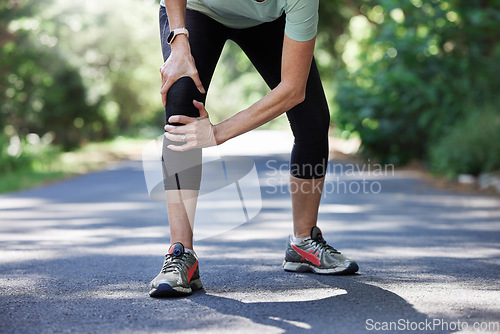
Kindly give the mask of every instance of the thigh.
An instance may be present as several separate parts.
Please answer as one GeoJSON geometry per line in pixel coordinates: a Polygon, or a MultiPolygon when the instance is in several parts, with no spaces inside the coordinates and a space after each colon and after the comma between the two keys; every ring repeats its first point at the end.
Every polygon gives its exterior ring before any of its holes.
{"type": "MultiPolygon", "coordinates": [[[[222,51],[224,44],[228,37],[229,29],[205,15],[196,11],[190,10],[186,10],[186,27],[189,32],[189,38],[191,53],[194,59],[200,78],[205,89],[208,90],[216,65],[222,51]]],[[[160,34],[163,57],[165,62],[171,51],[170,46],[167,42],[167,38],[170,32],[170,28],[165,7],[160,7],[160,34]]]]}
{"type": "MultiPolygon", "coordinates": [[[[243,29],[230,36],[242,49],[256,68],[271,89],[275,88],[281,82],[281,68],[283,41],[284,36],[285,16],[272,22],[262,24],[253,28],[243,29]]],[[[290,122],[295,138],[305,137],[310,138],[318,136],[325,137],[328,133],[330,119],[328,106],[316,64],[315,59],[313,59],[306,87],[306,96],[304,101],[287,112],[287,116],[290,122]]]]}
{"type": "MultiPolygon", "coordinates": [[[[301,178],[312,178],[323,177],[325,174],[329,151],[328,142],[328,132],[330,119],[329,110],[315,61],[313,58],[307,83],[305,100],[286,112],[295,139],[291,157],[291,175],[301,178]]],[[[263,24],[256,27],[239,31],[230,37],[242,48],[271,89],[275,88],[281,81],[281,65],[285,21],[283,17],[273,22],[263,24]]]]}
{"type": "Polygon", "coordinates": [[[284,35],[285,18],[284,16],[274,21],[262,24],[251,28],[235,30],[229,38],[238,44],[261,75],[267,84],[271,89],[275,88],[281,81],[281,65],[283,41],[284,35]]]}

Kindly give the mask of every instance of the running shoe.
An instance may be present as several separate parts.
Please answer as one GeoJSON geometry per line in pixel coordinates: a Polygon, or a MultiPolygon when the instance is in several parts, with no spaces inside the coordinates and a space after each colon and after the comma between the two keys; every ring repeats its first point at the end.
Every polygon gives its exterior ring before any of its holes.
{"type": "Polygon", "coordinates": [[[151,289],[149,293],[150,297],[172,297],[189,295],[194,291],[203,288],[200,278],[199,271],[198,260],[196,255],[185,250],[183,244],[179,242],[172,245],[169,249],[168,254],[166,254],[164,264],[160,272],[151,282],[151,289]]]}
{"type": "Polygon", "coordinates": [[[319,274],[351,274],[357,272],[359,268],[356,262],[345,257],[341,253],[331,246],[326,243],[322,236],[321,230],[316,226],[311,229],[311,236],[297,244],[293,243],[290,237],[287,243],[285,258],[283,265],[284,271],[303,272],[313,272],[319,274]]]}

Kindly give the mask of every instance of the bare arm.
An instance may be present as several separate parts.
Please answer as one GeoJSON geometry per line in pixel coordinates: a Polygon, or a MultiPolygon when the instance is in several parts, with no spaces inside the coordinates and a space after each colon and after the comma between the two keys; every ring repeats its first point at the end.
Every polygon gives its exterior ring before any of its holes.
{"type": "Polygon", "coordinates": [[[277,117],[303,101],[305,97],[306,85],[314,52],[315,38],[306,42],[294,41],[285,35],[284,39],[281,74],[281,83],[263,98],[248,108],[214,126],[208,122],[208,115],[202,103],[195,102],[195,106],[200,110],[201,117],[197,119],[179,115],[170,117],[169,122],[176,122],[188,124],[184,127],[164,126],[168,132],[164,136],[174,141],[181,141],[180,136],[174,133],[184,133],[188,139],[187,143],[181,146],[168,146],[174,150],[182,151],[196,147],[205,147],[215,144],[220,144],[228,140],[258,127],[277,117]]]}
{"type": "MultiPolygon", "coordinates": [[[[169,57],[160,69],[162,80],[161,94],[163,104],[165,107],[167,93],[171,86],[181,77],[188,76],[192,78],[201,93],[206,93],[199,77],[191,51],[188,38],[183,34],[179,34],[175,39],[171,45],[171,52],[169,57]]],[[[173,30],[177,28],[185,27],[186,5],[186,0],[166,0],[165,4],[169,22],[170,29],[173,30]]]]}
{"type": "Polygon", "coordinates": [[[248,108],[240,112],[228,119],[216,125],[214,130],[217,145],[246,132],[256,128],[266,123],[292,108],[303,101],[305,97],[306,85],[312,61],[315,39],[305,42],[298,42],[291,39],[285,35],[284,41],[281,74],[282,79],[279,85],[275,88],[263,98],[248,108]]]}
{"type": "Polygon", "coordinates": [[[170,29],[173,30],[177,28],[185,27],[185,18],[186,12],[187,0],[166,0],[165,3],[166,10],[168,17],[169,21],[170,29]]]}

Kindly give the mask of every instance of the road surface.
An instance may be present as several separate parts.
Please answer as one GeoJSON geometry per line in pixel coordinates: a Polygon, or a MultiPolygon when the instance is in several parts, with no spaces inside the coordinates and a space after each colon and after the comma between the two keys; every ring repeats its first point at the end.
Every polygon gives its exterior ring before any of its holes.
{"type": "MultiPolygon", "coordinates": [[[[368,332],[475,333],[478,327],[489,333],[500,333],[500,199],[494,196],[451,192],[434,188],[413,172],[397,172],[353,171],[354,165],[333,160],[318,221],[327,241],[346,255],[357,260],[360,267],[360,274],[349,276],[325,276],[284,272],[281,267],[286,239],[291,230],[291,212],[285,174],[277,172],[278,167],[287,162],[288,154],[265,152],[252,156],[259,177],[262,208],[259,214],[246,223],[226,232],[198,240],[195,247],[200,259],[201,276],[206,289],[187,298],[155,299],[148,297],[148,283],[159,271],[169,243],[165,204],[149,199],[140,161],[121,161],[106,170],[36,189],[0,196],[0,333],[286,333],[364,333],[368,332]]],[[[202,231],[218,220],[227,220],[231,207],[215,199],[211,206],[210,199],[205,207],[212,210],[208,221],[199,218],[202,231]]]]}

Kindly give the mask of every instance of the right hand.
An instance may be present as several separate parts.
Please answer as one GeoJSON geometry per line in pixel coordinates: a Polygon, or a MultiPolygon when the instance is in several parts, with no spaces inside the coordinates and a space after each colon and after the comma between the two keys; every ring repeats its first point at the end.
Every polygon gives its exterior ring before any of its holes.
{"type": "Polygon", "coordinates": [[[184,41],[178,37],[177,40],[173,42],[177,44],[175,49],[172,45],[171,53],[166,61],[160,69],[162,81],[161,93],[163,106],[166,107],[166,101],[167,93],[170,88],[176,81],[182,77],[191,77],[200,92],[204,95],[205,91],[196,68],[194,59],[191,54],[188,42],[182,45],[184,41]]]}

